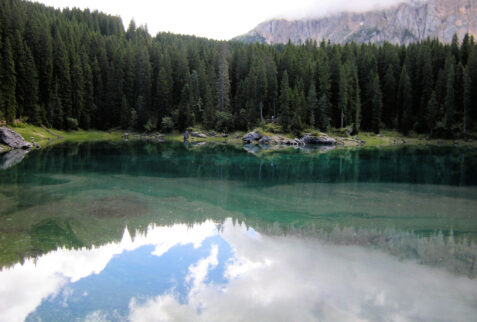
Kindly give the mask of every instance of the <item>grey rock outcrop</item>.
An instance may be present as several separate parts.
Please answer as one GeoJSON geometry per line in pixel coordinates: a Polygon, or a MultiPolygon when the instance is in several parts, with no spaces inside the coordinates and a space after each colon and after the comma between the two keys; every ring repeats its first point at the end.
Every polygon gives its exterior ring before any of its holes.
{"type": "Polygon", "coordinates": [[[260,137],[259,144],[264,145],[269,145],[270,143],[270,137],[268,136],[263,136],[261,139],[260,137]]]}
{"type": "Polygon", "coordinates": [[[248,33],[235,38],[235,40],[247,42],[258,42],[272,44],[285,43],[289,40],[296,44],[302,43],[309,39],[318,41],[329,40],[334,43],[345,43],[353,41],[360,43],[382,43],[386,41],[397,44],[407,44],[431,38],[439,38],[442,42],[450,43],[455,32],[461,40],[467,32],[477,38],[477,0],[403,0],[402,3],[380,10],[372,10],[360,13],[350,12],[343,12],[317,18],[311,18],[296,20],[274,19],[262,23],[248,33]]]}
{"type": "Polygon", "coordinates": [[[20,149],[14,149],[0,156],[0,169],[4,170],[12,167],[20,163],[24,158],[28,152],[28,150],[20,149]]]}
{"type": "Polygon", "coordinates": [[[302,139],[305,145],[328,145],[328,146],[332,145],[336,145],[336,141],[335,139],[325,135],[317,136],[305,135],[302,139]]]}
{"type": "Polygon", "coordinates": [[[244,136],[243,136],[242,140],[247,143],[251,143],[260,139],[261,137],[261,135],[259,133],[255,132],[252,132],[248,133],[244,136]]]}
{"type": "Polygon", "coordinates": [[[0,141],[14,149],[29,149],[33,146],[31,144],[24,140],[22,136],[14,131],[6,127],[0,127],[0,141]]]}
{"type": "Polygon", "coordinates": [[[189,134],[193,137],[202,138],[206,138],[207,136],[207,135],[202,133],[196,132],[192,132],[189,134]]]}

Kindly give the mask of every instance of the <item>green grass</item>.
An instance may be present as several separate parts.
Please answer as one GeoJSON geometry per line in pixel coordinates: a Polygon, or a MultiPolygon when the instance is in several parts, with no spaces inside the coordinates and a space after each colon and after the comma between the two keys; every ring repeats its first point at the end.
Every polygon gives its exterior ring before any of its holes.
{"type": "Polygon", "coordinates": [[[24,123],[18,123],[11,127],[14,131],[18,132],[26,141],[30,142],[34,141],[41,147],[43,147],[65,141],[72,142],[109,141],[120,140],[122,137],[122,132],[117,131],[107,132],[92,130],[86,131],[82,130],[72,131],[64,131],[52,129],[48,129],[24,123]]]}
{"type": "MultiPolygon", "coordinates": [[[[106,141],[118,141],[123,139],[123,132],[118,130],[105,132],[106,131],[89,130],[65,131],[52,129],[48,129],[21,122],[17,122],[12,129],[20,134],[26,141],[30,142],[34,141],[41,147],[52,145],[62,142],[83,142],[106,141]]],[[[396,131],[384,130],[378,135],[371,132],[360,132],[357,136],[359,141],[355,141],[355,136],[345,137],[335,131],[326,134],[344,143],[342,147],[353,147],[360,146],[365,148],[408,145],[409,146],[439,145],[446,146],[453,146],[455,140],[434,139],[426,140],[426,135],[422,134],[418,135],[411,132],[409,136],[404,136],[396,131]],[[363,145],[360,145],[360,141],[366,141],[363,145]]],[[[204,138],[198,138],[189,136],[190,143],[203,141],[208,142],[231,144],[241,144],[244,132],[237,131],[230,134],[226,138],[217,136],[204,138]]],[[[281,127],[275,124],[269,125],[258,127],[254,130],[261,134],[270,136],[279,135],[291,139],[295,138],[295,135],[291,133],[280,133],[281,127]]],[[[164,140],[167,142],[183,142],[183,132],[176,131],[165,135],[164,140]]],[[[458,146],[465,146],[477,148],[477,140],[470,142],[463,140],[458,140],[458,146]]],[[[309,133],[312,135],[318,135],[325,134],[315,130],[304,130],[303,133],[309,133]]],[[[9,146],[0,145],[3,148],[2,153],[10,150],[9,146]]],[[[193,128],[199,132],[206,133],[208,132],[199,128],[193,128]]],[[[133,139],[136,137],[135,133],[130,133],[129,139],[133,139]]]]}

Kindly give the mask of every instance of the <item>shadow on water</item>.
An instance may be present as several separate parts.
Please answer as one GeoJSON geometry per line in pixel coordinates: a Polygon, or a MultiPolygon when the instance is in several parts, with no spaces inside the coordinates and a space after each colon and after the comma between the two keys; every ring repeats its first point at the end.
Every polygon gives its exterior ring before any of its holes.
{"type": "Polygon", "coordinates": [[[258,185],[270,185],[311,182],[318,183],[368,182],[393,183],[436,184],[468,186],[477,184],[477,150],[445,147],[412,147],[373,149],[337,150],[321,153],[313,150],[287,149],[280,151],[272,151],[262,150],[263,153],[249,153],[240,146],[205,144],[196,148],[191,145],[141,142],[128,142],[124,143],[67,143],[38,151],[34,151],[22,162],[9,170],[0,172],[0,183],[25,183],[50,184],[42,181],[41,174],[71,173],[76,175],[81,173],[120,174],[139,176],[236,180],[258,185]]]}

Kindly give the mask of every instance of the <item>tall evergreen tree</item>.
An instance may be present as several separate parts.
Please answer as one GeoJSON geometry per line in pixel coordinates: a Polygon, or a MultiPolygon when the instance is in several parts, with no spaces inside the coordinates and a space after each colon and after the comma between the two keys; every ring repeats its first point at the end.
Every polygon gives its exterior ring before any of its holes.
{"type": "Polygon", "coordinates": [[[288,75],[287,71],[284,71],[281,82],[280,91],[280,96],[279,100],[280,106],[280,121],[282,126],[284,130],[287,130],[290,124],[290,105],[289,90],[289,82],[288,75]]]}
{"type": "Polygon", "coordinates": [[[407,69],[406,65],[404,65],[401,74],[399,83],[398,96],[399,107],[401,112],[400,123],[400,129],[403,133],[407,134],[412,126],[412,96],[411,81],[407,69]]]}
{"type": "Polygon", "coordinates": [[[16,76],[14,60],[13,56],[12,47],[9,39],[7,38],[3,45],[2,56],[2,69],[1,80],[0,84],[3,95],[2,96],[2,106],[1,106],[7,122],[11,124],[15,120],[17,111],[17,103],[15,95],[16,89],[16,76]]]}
{"type": "Polygon", "coordinates": [[[217,90],[216,88],[218,98],[218,102],[217,106],[219,111],[228,111],[230,108],[230,88],[229,71],[229,67],[226,55],[226,49],[225,44],[221,50],[218,67],[217,84],[217,90]]]}
{"type": "Polygon", "coordinates": [[[471,100],[471,80],[468,68],[464,68],[463,81],[463,88],[464,86],[463,95],[463,128],[463,132],[464,136],[467,132],[468,124],[470,118],[471,100]]]}
{"type": "Polygon", "coordinates": [[[348,102],[348,95],[347,74],[346,76],[344,65],[341,65],[339,69],[339,84],[338,103],[338,107],[340,111],[340,126],[342,129],[345,125],[345,115],[347,114],[348,102]]]}
{"type": "Polygon", "coordinates": [[[433,91],[431,95],[430,99],[427,105],[426,119],[427,123],[427,127],[429,128],[430,134],[432,136],[434,128],[435,128],[439,111],[439,106],[437,100],[437,96],[435,91],[433,91]]]}
{"type": "Polygon", "coordinates": [[[318,99],[317,97],[315,84],[313,81],[310,85],[307,98],[307,103],[309,119],[309,124],[312,128],[315,127],[316,121],[316,116],[318,105],[318,99]]]}
{"type": "Polygon", "coordinates": [[[446,120],[445,127],[449,132],[454,124],[455,106],[455,87],[454,89],[455,81],[455,61],[454,56],[449,55],[446,61],[446,71],[447,79],[446,86],[445,109],[445,116],[446,120]]]}
{"type": "Polygon", "coordinates": [[[388,128],[392,128],[394,123],[396,124],[395,120],[396,116],[396,95],[397,91],[396,80],[394,74],[394,68],[391,64],[387,67],[383,82],[383,120],[385,124],[388,128]]]}

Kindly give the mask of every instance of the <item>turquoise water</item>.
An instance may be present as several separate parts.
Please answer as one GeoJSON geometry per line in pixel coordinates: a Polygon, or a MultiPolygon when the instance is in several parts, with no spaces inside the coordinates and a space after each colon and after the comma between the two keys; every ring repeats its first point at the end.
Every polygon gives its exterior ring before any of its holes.
{"type": "Polygon", "coordinates": [[[131,142],[123,143],[67,144],[29,153],[21,163],[0,172],[0,321],[107,320],[117,321],[194,320],[332,321],[389,320],[469,321],[477,318],[477,150],[438,148],[407,148],[372,150],[317,150],[295,149],[277,151],[219,145],[196,146],[177,144],[131,142]]]}

